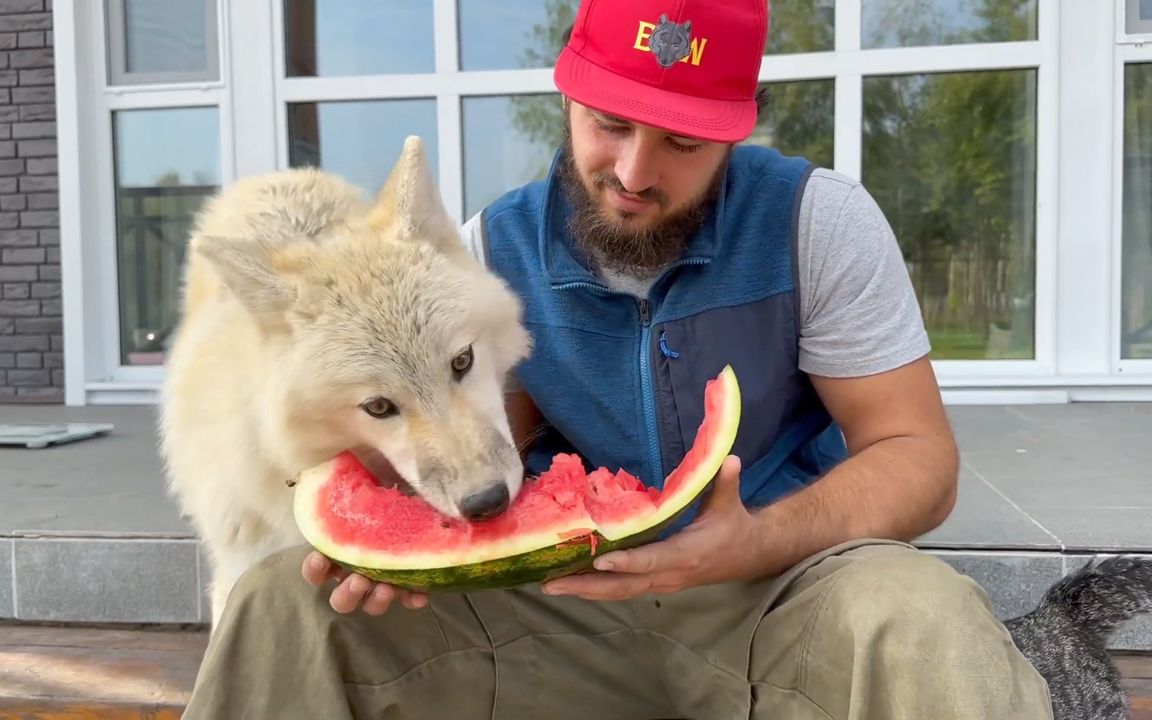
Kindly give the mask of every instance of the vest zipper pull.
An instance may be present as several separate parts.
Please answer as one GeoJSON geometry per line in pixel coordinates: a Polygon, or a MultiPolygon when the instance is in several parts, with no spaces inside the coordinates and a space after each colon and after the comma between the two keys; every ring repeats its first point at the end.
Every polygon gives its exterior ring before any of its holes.
{"type": "Polygon", "coordinates": [[[644,326],[648,326],[650,321],[650,306],[648,300],[641,298],[638,302],[641,321],[644,326]]]}

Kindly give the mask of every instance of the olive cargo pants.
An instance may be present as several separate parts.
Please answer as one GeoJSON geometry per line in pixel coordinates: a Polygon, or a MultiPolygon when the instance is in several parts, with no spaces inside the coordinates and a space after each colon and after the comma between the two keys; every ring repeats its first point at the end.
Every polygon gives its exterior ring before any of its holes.
{"type": "Polygon", "coordinates": [[[699,588],[676,595],[655,595],[624,602],[593,602],[543,595],[537,588],[432,596],[430,606],[414,612],[397,603],[383,616],[339,615],[326,604],[332,586],[312,587],[299,577],[305,546],[273,556],[240,580],[209,646],[184,720],[328,720],[410,718],[425,720],[520,719],[524,718],[604,720],[653,718],[823,720],[1050,720],[1047,685],[1014,647],[979,586],[937,559],[899,543],[876,541],[847,544],[813,557],[773,581],[699,588]]]}

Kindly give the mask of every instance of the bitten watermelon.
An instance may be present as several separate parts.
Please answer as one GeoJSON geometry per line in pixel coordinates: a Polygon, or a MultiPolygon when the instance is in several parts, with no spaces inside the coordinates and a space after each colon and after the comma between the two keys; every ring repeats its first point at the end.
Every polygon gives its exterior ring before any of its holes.
{"type": "Polygon", "coordinates": [[[295,482],[294,512],[296,521],[309,544],[346,568],[380,582],[426,591],[472,590],[509,587],[537,582],[589,569],[595,556],[609,550],[633,547],[652,541],[696,500],[711,482],[733,445],[740,420],[741,400],[735,373],[727,366],[705,386],[705,415],[690,449],[679,466],[666,479],[663,490],[648,488],[625,470],[610,471],[602,467],[586,474],[580,457],[559,453],[545,473],[525,480],[524,487],[507,511],[493,520],[473,523],[445,517],[426,503],[393,487],[383,487],[349,451],[300,475],[295,482]]]}

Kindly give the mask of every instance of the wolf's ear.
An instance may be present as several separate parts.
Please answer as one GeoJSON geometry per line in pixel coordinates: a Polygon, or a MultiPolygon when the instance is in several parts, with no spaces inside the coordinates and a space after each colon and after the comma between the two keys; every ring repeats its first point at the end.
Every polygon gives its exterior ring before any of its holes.
{"type": "Polygon", "coordinates": [[[380,232],[387,232],[398,239],[428,242],[442,250],[455,251],[460,247],[460,237],[455,223],[447,212],[432,173],[423,142],[419,136],[412,135],[406,138],[400,155],[385,184],[376,196],[375,203],[368,216],[368,223],[380,232]]]}
{"type": "Polygon", "coordinates": [[[296,286],[290,275],[285,273],[277,266],[271,250],[265,245],[257,241],[209,236],[201,236],[196,239],[195,251],[209,261],[222,278],[225,284],[253,314],[264,319],[282,315],[292,306],[297,297],[296,286]]]}

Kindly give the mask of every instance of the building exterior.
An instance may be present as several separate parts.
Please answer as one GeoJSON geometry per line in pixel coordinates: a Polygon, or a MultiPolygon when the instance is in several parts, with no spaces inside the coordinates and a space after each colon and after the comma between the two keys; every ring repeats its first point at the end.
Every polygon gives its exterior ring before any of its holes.
{"type": "MultiPolygon", "coordinates": [[[[428,140],[446,203],[461,223],[499,193],[544,174],[562,130],[550,67],[577,0],[153,0],[0,0],[0,402],[149,403],[162,379],[166,335],[176,321],[179,272],[188,222],[203,198],[234,178],[300,164],[320,164],[373,191],[386,174],[407,134],[428,140]]],[[[753,139],[863,179],[896,229],[932,335],[937,371],[950,403],[1152,399],[1152,42],[1152,0],[772,0],[772,28],[760,75],[775,99],[753,139]]],[[[644,52],[652,18],[619,17],[636,28],[635,49],[644,52]]],[[[708,62],[707,31],[700,29],[687,63],[708,62]]]]}

